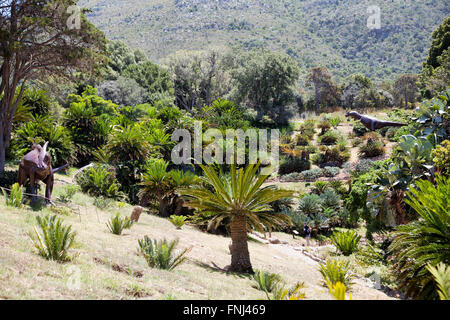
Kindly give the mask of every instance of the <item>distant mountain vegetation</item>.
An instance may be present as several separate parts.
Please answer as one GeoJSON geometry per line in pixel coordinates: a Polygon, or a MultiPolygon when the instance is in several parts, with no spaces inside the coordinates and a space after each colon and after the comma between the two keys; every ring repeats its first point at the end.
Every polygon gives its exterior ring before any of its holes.
{"type": "Polygon", "coordinates": [[[92,10],[87,17],[111,39],[124,41],[133,47],[143,49],[152,60],[156,62],[179,50],[201,50],[213,47],[242,47],[247,49],[261,47],[284,51],[295,59],[303,70],[319,65],[327,67],[337,79],[359,72],[378,80],[391,79],[400,74],[407,73],[419,73],[427,55],[431,40],[431,34],[450,12],[450,7],[447,0],[292,0],[82,0],[79,4],[92,10]],[[367,21],[370,15],[367,11],[368,6],[378,5],[381,10],[381,29],[371,29],[367,28],[367,21]]]}

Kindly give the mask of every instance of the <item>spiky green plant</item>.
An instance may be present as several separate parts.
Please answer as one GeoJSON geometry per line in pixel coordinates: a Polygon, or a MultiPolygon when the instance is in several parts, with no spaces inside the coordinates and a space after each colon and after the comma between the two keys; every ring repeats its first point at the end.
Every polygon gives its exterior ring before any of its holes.
{"type": "Polygon", "coordinates": [[[211,222],[217,226],[225,219],[229,219],[232,242],[232,253],[230,271],[242,273],[253,273],[248,249],[247,236],[249,226],[264,233],[264,226],[270,229],[274,226],[290,225],[290,220],[288,216],[283,214],[273,214],[270,204],[279,199],[292,197],[293,191],[278,190],[275,185],[262,186],[269,176],[258,172],[261,163],[249,165],[245,168],[237,170],[235,165],[231,165],[230,175],[226,175],[222,172],[218,174],[213,166],[207,166],[201,165],[204,173],[203,184],[178,190],[184,197],[187,206],[196,209],[199,214],[206,212],[211,213],[211,222]]]}
{"type": "Polygon", "coordinates": [[[427,267],[428,271],[432,274],[438,287],[438,293],[441,300],[450,300],[450,266],[447,266],[443,263],[439,263],[436,268],[428,264],[427,267]]]}
{"type": "Polygon", "coordinates": [[[30,232],[30,236],[34,245],[41,256],[48,260],[53,260],[63,262],[71,260],[72,258],[68,256],[68,251],[73,245],[76,233],[71,230],[71,226],[65,226],[62,221],[54,215],[42,217],[38,216],[36,218],[38,226],[34,228],[34,232],[30,232]]]}
{"type": "Polygon", "coordinates": [[[171,215],[169,219],[169,220],[177,229],[181,229],[181,228],[187,221],[187,217],[185,216],[175,215],[171,215]]]}
{"type": "Polygon", "coordinates": [[[108,228],[113,234],[120,235],[124,229],[128,229],[132,226],[133,222],[129,217],[125,217],[125,218],[120,217],[120,213],[116,213],[116,215],[115,216],[111,216],[109,221],[106,224],[108,228]]]}
{"type": "Polygon", "coordinates": [[[328,261],[324,264],[319,264],[319,270],[322,275],[323,279],[323,285],[326,286],[334,285],[339,282],[343,283],[348,289],[352,283],[352,276],[349,272],[349,261],[343,261],[331,260],[333,261],[328,261]]]}
{"type": "Polygon", "coordinates": [[[138,240],[139,248],[140,253],[142,254],[150,267],[168,270],[170,271],[185,261],[186,257],[186,253],[192,249],[190,248],[183,249],[179,252],[174,252],[175,248],[179,242],[179,240],[170,241],[170,242],[165,239],[163,240],[154,240],[149,238],[145,235],[144,239],[138,240]]]}
{"type": "Polygon", "coordinates": [[[64,203],[69,203],[72,199],[76,193],[78,189],[76,185],[66,185],[63,190],[63,194],[62,192],[58,197],[57,200],[64,203]]]}
{"type": "Polygon", "coordinates": [[[296,285],[291,288],[287,288],[283,285],[280,284],[276,286],[275,287],[273,291],[271,297],[267,291],[265,291],[268,300],[301,300],[305,298],[305,293],[301,292],[301,290],[305,287],[303,283],[298,282],[296,285]]]}
{"type": "Polygon", "coordinates": [[[392,253],[391,258],[393,262],[392,273],[399,282],[399,287],[404,290],[405,294],[409,297],[420,299],[438,299],[435,282],[432,275],[427,268],[427,264],[434,266],[441,262],[450,265],[450,178],[436,177],[436,187],[429,181],[421,180],[416,182],[418,188],[411,188],[407,195],[405,202],[413,208],[419,215],[419,219],[406,225],[399,226],[393,234],[394,239],[389,249],[392,253]]]}
{"type": "MultiPolygon", "coordinates": [[[[347,288],[344,283],[338,282],[334,285],[330,283],[328,285],[330,294],[338,300],[346,300],[346,294],[347,288]]],[[[349,296],[349,300],[352,300],[352,295],[350,292],[349,296]]]]}
{"type": "Polygon", "coordinates": [[[267,292],[272,292],[282,281],[282,279],[280,275],[273,273],[268,272],[261,270],[256,270],[252,277],[253,279],[256,283],[255,288],[267,292]]]}
{"type": "Polygon", "coordinates": [[[358,249],[359,242],[361,238],[361,236],[357,234],[357,232],[353,230],[349,230],[347,231],[335,231],[331,237],[331,241],[333,244],[343,255],[348,256],[350,255],[358,249]]]}
{"type": "Polygon", "coordinates": [[[11,187],[11,190],[9,196],[6,190],[2,188],[3,193],[5,198],[5,204],[8,206],[19,208],[23,207],[24,195],[24,188],[19,185],[18,183],[14,183],[11,187]]]}

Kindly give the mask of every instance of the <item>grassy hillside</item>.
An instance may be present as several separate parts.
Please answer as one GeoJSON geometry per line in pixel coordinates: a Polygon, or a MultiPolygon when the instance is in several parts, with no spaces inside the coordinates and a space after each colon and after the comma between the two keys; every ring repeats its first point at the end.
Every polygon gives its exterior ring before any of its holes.
{"type": "Polygon", "coordinates": [[[123,40],[133,47],[143,48],[150,58],[157,61],[178,50],[196,50],[220,46],[237,46],[245,48],[264,47],[284,51],[296,59],[304,69],[314,66],[323,65],[329,68],[337,78],[356,72],[362,72],[377,79],[391,78],[398,74],[419,72],[428,50],[432,32],[450,12],[449,2],[442,0],[427,0],[421,1],[399,0],[372,1],[368,0],[221,0],[81,0],[79,4],[93,11],[87,17],[111,39],[123,40]],[[368,13],[367,8],[372,5],[378,5],[381,10],[381,30],[370,30],[367,26],[368,13]]]}
{"type": "MultiPolygon", "coordinates": [[[[105,224],[111,214],[120,209],[114,208],[109,211],[96,210],[93,204],[93,199],[81,193],[77,193],[73,199],[74,207],[80,206],[80,214],[60,215],[66,224],[70,224],[77,233],[75,248],[69,252],[77,257],[71,262],[59,263],[46,260],[37,255],[28,234],[36,224],[35,216],[50,213],[49,207],[36,212],[27,207],[23,209],[14,209],[5,206],[4,200],[0,198],[0,299],[264,299],[264,293],[252,287],[253,283],[248,277],[228,274],[214,268],[223,268],[231,262],[228,247],[230,238],[204,233],[191,226],[184,226],[182,230],[177,230],[168,220],[143,213],[137,224],[119,236],[110,233],[105,224]],[[137,254],[138,240],[146,236],[157,239],[180,239],[180,248],[193,247],[188,254],[188,260],[173,271],[167,271],[149,268],[142,257],[137,254]]],[[[331,299],[327,289],[320,284],[321,276],[317,269],[319,264],[293,248],[300,247],[304,240],[294,239],[286,234],[276,233],[276,237],[289,243],[274,245],[250,241],[249,248],[254,268],[279,273],[291,287],[298,281],[305,281],[306,299],[331,299]]],[[[372,285],[358,278],[352,289],[354,299],[389,299],[383,292],[373,289],[372,285]]],[[[70,182],[70,177],[58,174],[54,194],[55,199],[60,194],[65,182],[70,182]]],[[[119,211],[124,215],[129,215],[132,209],[129,205],[119,211]]]]}

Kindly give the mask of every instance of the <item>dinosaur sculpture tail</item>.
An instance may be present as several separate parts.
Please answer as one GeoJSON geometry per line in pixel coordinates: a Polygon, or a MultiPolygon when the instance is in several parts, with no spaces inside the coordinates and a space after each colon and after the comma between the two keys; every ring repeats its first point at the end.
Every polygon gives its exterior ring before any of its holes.
{"type": "Polygon", "coordinates": [[[407,126],[407,124],[400,123],[396,122],[389,122],[387,121],[383,123],[385,125],[383,126],[387,126],[398,127],[407,126]]]}
{"type": "Polygon", "coordinates": [[[54,169],[53,168],[52,173],[55,173],[64,169],[70,166],[68,165],[70,164],[66,164],[62,166],[54,169]]]}

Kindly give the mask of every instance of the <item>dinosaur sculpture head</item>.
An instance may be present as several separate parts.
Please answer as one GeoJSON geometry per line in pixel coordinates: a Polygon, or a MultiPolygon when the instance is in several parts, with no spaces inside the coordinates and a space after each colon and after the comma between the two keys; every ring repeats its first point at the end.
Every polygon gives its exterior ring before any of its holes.
{"type": "Polygon", "coordinates": [[[348,117],[352,117],[354,119],[358,120],[362,117],[361,116],[358,112],[352,111],[348,112],[347,112],[345,116],[348,117]]]}
{"type": "Polygon", "coordinates": [[[44,145],[44,147],[40,147],[36,148],[37,153],[38,151],[37,168],[40,170],[46,170],[50,163],[50,157],[48,153],[47,152],[48,140],[44,145]]]}

